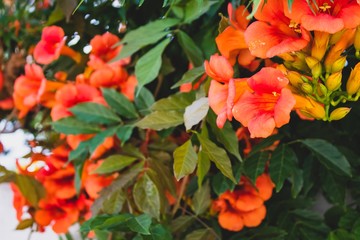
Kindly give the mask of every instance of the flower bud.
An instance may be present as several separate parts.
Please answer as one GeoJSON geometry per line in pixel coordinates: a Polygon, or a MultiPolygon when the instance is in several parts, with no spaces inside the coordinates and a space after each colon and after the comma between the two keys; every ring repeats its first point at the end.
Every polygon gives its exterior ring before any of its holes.
{"type": "Polygon", "coordinates": [[[353,94],[357,93],[360,87],[360,64],[359,62],[351,72],[348,80],[346,86],[346,90],[349,95],[353,95],[353,94]]]}
{"type": "Polygon", "coordinates": [[[354,46],[357,52],[359,52],[360,50],[360,27],[359,25],[356,29],[354,40],[354,46]]]}
{"type": "Polygon", "coordinates": [[[305,93],[310,94],[313,92],[313,88],[311,84],[307,83],[302,83],[301,86],[301,88],[305,93]]]}
{"type": "Polygon", "coordinates": [[[343,118],[350,112],[351,108],[345,107],[341,107],[339,108],[338,108],[332,111],[329,118],[329,121],[338,120],[342,119],[343,118]]]}
{"type": "Polygon", "coordinates": [[[314,34],[314,38],[313,45],[311,51],[311,56],[319,60],[320,60],[324,57],[329,41],[329,33],[317,31],[315,31],[314,34]]]}
{"type": "Polygon", "coordinates": [[[324,107],[324,105],[310,98],[294,94],[295,100],[296,98],[296,103],[294,107],[294,109],[299,111],[306,116],[312,118],[323,120],[326,118],[326,113],[324,107]]]}
{"type": "Polygon", "coordinates": [[[342,70],[344,67],[346,63],[346,57],[344,56],[339,58],[332,64],[331,69],[331,73],[337,72],[342,70]]]}
{"type": "Polygon", "coordinates": [[[314,65],[314,66],[311,70],[312,75],[314,79],[318,79],[322,73],[322,66],[320,62],[318,62],[318,63],[314,65]]]}
{"type": "Polygon", "coordinates": [[[301,77],[301,76],[298,72],[294,71],[289,71],[286,76],[287,78],[290,82],[292,86],[296,87],[300,87],[304,82],[301,77]]]}
{"type": "Polygon", "coordinates": [[[305,59],[306,63],[311,70],[315,65],[319,63],[319,60],[313,57],[306,57],[305,59]]]}
{"type": "Polygon", "coordinates": [[[328,90],[330,91],[334,91],[338,89],[341,85],[342,77],[342,72],[340,71],[332,74],[327,78],[325,84],[328,90]]]}
{"type": "Polygon", "coordinates": [[[326,96],[326,95],[328,91],[328,90],[324,84],[320,83],[318,86],[321,94],[322,96],[326,96]]]}

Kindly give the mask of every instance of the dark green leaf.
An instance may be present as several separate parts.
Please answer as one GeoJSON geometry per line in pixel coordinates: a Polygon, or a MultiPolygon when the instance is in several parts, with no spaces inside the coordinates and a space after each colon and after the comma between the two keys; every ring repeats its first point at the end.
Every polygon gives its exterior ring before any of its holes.
{"type": "Polygon", "coordinates": [[[106,138],[114,135],[118,128],[119,127],[109,127],[109,128],[97,134],[93,137],[85,142],[88,143],[88,148],[89,146],[90,153],[93,153],[99,146],[100,145],[106,140],[106,138]]]}
{"type": "Polygon", "coordinates": [[[94,172],[94,173],[99,174],[105,174],[112,173],[118,171],[119,171],[130,165],[135,161],[138,159],[134,157],[131,157],[127,156],[116,154],[118,155],[112,155],[104,160],[104,161],[94,172]]]}
{"type": "Polygon", "coordinates": [[[249,155],[247,156],[249,157],[253,154],[257,153],[258,151],[262,151],[268,147],[269,147],[274,144],[274,142],[278,141],[279,140],[283,137],[281,134],[275,134],[277,135],[272,135],[264,139],[262,139],[262,141],[254,146],[253,147],[249,155]]]}
{"type": "Polygon", "coordinates": [[[101,104],[90,102],[86,102],[84,103],[80,103],[69,109],[69,111],[73,113],[77,119],[90,123],[111,124],[115,124],[121,122],[121,119],[110,109],[101,104]]]}
{"type": "Polygon", "coordinates": [[[150,229],[151,235],[154,240],[172,240],[173,238],[171,234],[168,229],[167,229],[163,226],[159,224],[157,224],[155,225],[150,227],[150,229]]]}
{"type": "Polygon", "coordinates": [[[73,117],[66,117],[52,123],[52,127],[53,127],[55,131],[69,135],[70,134],[86,134],[97,133],[101,131],[101,128],[95,125],[89,124],[82,121],[80,121],[73,117]]]}
{"type": "Polygon", "coordinates": [[[197,170],[196,174],[198,178],[198,186],[200,187],[202,184],[203,180],[205,176],[208,172],[210,168],[210,160],[206,154],[201,151],[199,151],[198,156],[198,161],[197,170]]]}
{"type": "Polygon", "coordinates": [[[126,195],[122,189],[119,189],[119,190],[112,193],[108,198],[104,200],[102,209],[104,213],[111,214],[115,214],[120,212],[126,199],[126,195]]]}
{"type": "Polygon", "coordinates": [[[183,112],[177,111],[156,111],[146,116],[141,120],[134,125],[136,126],[145,129],[147,128],[157,130],[167,129],[168,128],[177,126],[183,123],[184,121],[183,116],[183,112]]]}
{"type": "Polygon", "coordinates": [[[199,188],[195,193],[192,200],[192,206],[193,210],[197,216],[198,215],[203,214],[209,207],[211,203],[210,189],[209,182],[208,180],[204,185],[199,188]]]}
{"type": "Polygon", "coordinates": [[[333,145],[326,141],[322,139],[306,139],[299,141],[302,143],[308,148],[312,151],[317,154],[319,161],[326,167],[331,170],[340,175],[347,176],[351,176],[351,168],[349,163],[343,154],[333,145]]]}
{"type": "Polygon", "coordinates": [[[184,21],[185,23],[189,23],[195,20],[201,16],[201,15],[205,14],[216,1],[202,0],[188,0],[185,7],[184,21]]]}
{"type": "Polygon", "coordinates": [[[87,142],[81,142],[76,149],[71,151],[69,155],[69,161],[83,161],[88,158],[89,154],[89,143],[87,142]]]}
{"type": "Polygon", "coordinates": [[[75,172],[74,183],[76,191],[79,194],[81,190],[82,184],[82,175],[85,162],[86,161],[76,161],[74,162],[75,172]]]}
{"type": "Polygon", "coordinates": [[[218,195],[222,194],[223,193],[228,190],[232,191],[235,187],[235,184],[227,178],[222,174],[221,173],[217,173],[212,177],[211,182],[213,191],[218,195]]]}
{"type": "Polygon", "coordinates": [[[187,229],[195,220],[196,219],[192,216],[184,215],[172,220],[171,225],[171,231],[174,233],[178,233],[187,229]]]}
{"type": "Polygon", "coordinates": [[[59,1],[58,4],[61,9],[66,17],[66,22],[69,22],[70,20],[70,18],[74,10],[77,6],[77,0],[69,0],[65,1],[59,1]]]}
{"type": "Polygon", "coordinates": [[[221,173],[227,177],[235,183],[237,183],[233,175],[232,169],[231,162],[228,156],[227,155],[225,150],[219,147],[214,143],[210,140],[204,137],[199,134],[197,134],[197,138],[198,137],[202,147],[202,151],[208,156],[210,160],[214,162],[216,166],[221,172],[221,173]]]}
{"type": "Polygon", "coordinates": [[[296,198],[302,189],[304,184],[303,171],[302,169],[294,168],[290,179],[292,183],[291,193],[293,198],[296,198]]]}
{"type": "Polygon", "coordinates": [[[205,72],[204,68],[201,64],[201,66],[191,69],[184,73],[184,74],[180,80],[170,88],[173,89],[178,87],[182,85],[182,84],[189,83],[194,81],[198,78],[202,76],[205,72]]]}
{"type": "Polygon", "coordinates": [[[325,195],[329,202],[335,204],[343,205],[345,200],[346,188],[345,189],[346,182],[344,182],[342,178],[337,175],[333,174],[333,173],[326,170],[321,172],[320,179],[321,183],[321,187],[324,192],[325,195]]]}
{"type": "Polygon", "coordinates": [[[176,149],[175,150],[173,154],[174,158],[174,163],[173,167],[174,173],[175,176],[178,181],[185,176],[191,174],[195,169],[197,162],[197,155],[192,144],[191,139],[187,141],[182,145],[176,149]]]}
{"type": "Polygon", "coordinates": [[[95,229],[94,232],[97,240],[108,240],[109,238],[109,234],[111,234],[110,232],[105,230],[101,230],[95,229]]]}
{"type": "Polygon", "coordinates": [[[186,235],[185,240],[215,240],[216,238],[212,233],[210,229],[198,229],[186,235]]]}
{"type": "Polygon", "coordinates": [[[328,236],[327,240],[356,240],[356,238],[355,236],[344,229],[337,229],[337,230],[330,232],[328,236]]]}
{"type": "Polygon", "coordinates": [[[105,99],[109,106],[121,116],[130,119],[139,117],[134,106],[132,102],[126,97],[125,96],[114,89],[108,88],[102,88],[102,92],[105,99]]]}
{"type": "Polygon", "coordinates": [[[260,175],[265,172],[265,167],[266,163],[269,159],[270,155],[268,151],[262,151],[256,153],[245,159],[244,164],[244,170],[247,177],[254,183],[259,175],[260,175]]]}
{"type": "Polygon", "coordinates": [[[134,127],[135,126],[129,125],[122,125],[117,128],[116,134],[120,141],[122,146],[129,140],[132,134],[134,127]]]}
{"type": "Polygon", "coordinates": [[[276,186],[276,190],[278,193],[281,189],[286,178],[287,178],[292,174],[294,170],[297,166],[297,159],[296,155],[291,148],[284,144],[283,144],[279,146],[278,146],[271,156],[270,165],[270,176],[272,180],[276,186]]]}
{"type": "Polygon", "coordinates": [[[135,105],[138,110],[142,115],[146,115],[151,112],[150,109],[150,108],[153,104],[155,102],[154,98],[152,94],[149,90],[144,87],[140,88],[137,88],[136,96],[134,102],[135,100],[135,105]]]}
{"type": "Polygon", "coordinates": [[[146,235],[150,235],[150,233],[149,229],[152,221],[150,216],[146,214],[142,214],[142,215],[137,216],[128,220],[127,221],[127,226],[134,232],[146,235]]]}
{"type": "Polygon", "coordinates": [[[203,54],[201,50],[194,42],[189,35],[182,31],[178,31],[176,35],[177,35],[177,39],[180,45],[184,51],[187,56],[189,61],[196,67],[202,66],[202,65],[204,61],[203,54]]]}
{"type": "Polygon", "coordinates": [[[148,214],[157,219],[159,219],[160,215],[160,197],[158,188],[148,175],[146,172],[137,182],[134,186],[133,190],[133,194],[134,200],[138,208],[143,212],[148,214]]]}
{"type": "Polygon", "coordinates": [[[135,74],[137,78],[138,82],[138,85],[140,88],[154,80],[158,75],[161,67],[162,61],[162,54],[165,49],[172,39],[168,38],[161,42],[156,46],[149,51],[138,60],[135,66],[135,74]]]}

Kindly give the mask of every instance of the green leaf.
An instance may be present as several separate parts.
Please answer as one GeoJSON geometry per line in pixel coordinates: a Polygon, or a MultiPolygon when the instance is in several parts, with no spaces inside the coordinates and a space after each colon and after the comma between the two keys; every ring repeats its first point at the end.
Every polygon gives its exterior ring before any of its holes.
{"type": "Polygon", "coordinates": [[[195,221],[195,217],[186,215],[182,215],[177,218],[173,220],[172,220],[170,228],[173,233],[178,233],[185,230],[195,221]]]}
{"type": "Polygon", "coordinates": [[[202,66],[204,61],[203,54],[201,50],[194,42],[189,35],[182,31],[178,31],[176,35],[179,43],[182,48],[187,56],[189,61],[196,67],[202,66]]]}
{"type": "Polygon", "coordinates": [[[142,214],[142,215],[137,216],[128,220],[127,221],[127,226],[134,232],[146,235],[150,235],[150,231],[149,231],[152,221],[150,216],[146,214],[142,214]]]}
{"type": "Polygon", "coordinates": [[[102,209],[104,213],[111,214],[115,214],[120,212],[126,199],[126,195],[122,189],[119,189],[111,194],[103,203],[103,205],[102,209]]]}
{"type": "Polygon", "coordinates": [[[205,14],[216,1],[202,0],[188,0],[185,7],[184,22],[186,23],[190,23],[198,18],[202,15],[205,14]]]}
{"type": "Polygon", "coordinates": [[[101,128],[98,126],[80,121],[73,117],[66,117],[52,123],[52,126],[55,131],[69,135],[70,134],[86,134],[97,133],[101,131],[101,128]]]}
{"type": "Polygon", "coordinates": [[[279,134],[275,134],[277,135],[272,135],[264,139],[259,143],[258,143],[254,146],[253,147],[251,151],[248,156],[249,157],[253,154],[258,153],[256,152],[262,151],[266,148],[271,146],[272,145],[277,141],[283,138],[283,135],[279,134]]]}
{"type": "Polygon", "coordinates": [[[149,90],[144,87],[140,88],[137,88],[136,96],[134,102],[135,100],[135,105],[138,110],[142,115],[146,115],[150,113],[150,108],[153,104],[155,102],[154,98],[152,94],[149,90]]]}
{"type": "Polygon", "coordinates": [[[46,24],[48,26],[54,25],[55,23],[60,21],[65,18],[65,16],[60,6],[59,7],[59,2],[57,2],[55,9],[51,12],[50,16],[49,16],[47,21],[46,24]]]}
{"type": "Polygon", "coordinates": [[[130,138],[132,134],[134,127],[135,126],[129,125],[122,125],[117,128],[116,135],[119,139],[121,142],[122,147],[130,138]]]}
{"type": "Polygon", "coordinates": [[[175,84],[170,88],[173,89],[174,89],[182,85],[183,84],[195,81],[197,79],[202,76],[205,72],[203,65],[200,66],[192,69],[191,69],[184,73],[184,74],[180,80],[175,84]]]}
{"type": "Polygon", "coordinates": [[[263,152],[258,152],[245,159],[244,164],[244,170],[247,177],[248,177],[254,184],[257,178],[257,177],[264,173],[265,169],[266,162],[269,160],[270,155],[268,151],[261,151],[263,152]]]}
{"type": "Polygon", "coordinates": [[[37,207],[38,204],[41,198],[44,197],[45,193],[44,186],[43,188],[42,184],[33,178],[25,175],[19,175],[17,174],[15,178],[15,183],[22,194],[25,198],[31,205],[32,206],[37,207]]]}
{"type": "Polygon", "coordinates": [[[307,139],[299,141],[318,156],[319,161],[327,168],[331,170],[340,175],[347,176],[351,177],[351,168],[349,163],[344,155],[333,145],[326,141],[322,139],[307,139]]]}
{"type": "Polygon", "coordinates": [[[138,159],[134,157],[131,157],[118,154],[116,155],[112,155],[104,160],[104,161],[94,172],[94,173],[99,174],[105,174],[112,173],[118,171],[119,171],[130,165],[135,161],[138,159]]]}
{"type": "Polygon", "coordinates": [[[135,107],[131,101],[126,97],[125,96],[114,89],[108,88],[101,88],[102,92],[105,99],[109,106],[121,116],[130,119],[139,117],[138,116],[135,107]]]}
{"type": "Polygon", "coordinates": [[[204,137],[199,134],[197,134],[197,136],[200,142],[202,147],[202,151],[208,156],[210,160],[214,162],[216,166],[221,172],[221,173],[227,177],[235,183],[237,183],[237,182],[233,175],[232,169],[231,162],[228,156],[227,155],[225,150],[219,147],[214,143],[210,140],[204,137]]]}
{"type": "Polygon", "coordinates": [[[149,51],[144,55],[136,62],[135,69],[135,74],[137,78],[138,82],[138,85],[140,88],[154,80],[158,75],[161,67],[162,61],[162,57],[161,57],[163,52],[167,46],[171,41],[171,40],[172,39],[168,38],[161,42],[156,46],[149,51]]]}
{"type": "Polygon", "coordinates": [[[329,202],[334,204],[343,205],[345,200],[346,191],[345,187],[346,183],[342,178],[337,175],[333,174],[332,172],[326,171],[322,171],[320,176],[321,186],[322,189],[326,198],[327,198],[329,202]]]}
{"type": "Polygon", "coordinates": [[[86,161],[75,161],[74,164],[75,171],[74,182],[76,193],[79,194],[81,190],[82,184],[82,175],[85,162],[86,161]]]}
{"type": "Polygon", "coordinates": [[[110,109],[101,104],[90,102],[83,102],[85,103],[80,103],[69,109],[69,111],[73,113],[77,119],[90,123],[111,124],[115,124],[121,122],[121,119],[110,109]]]}
{"type": "Polygon", "coordinates": [[[208,99],[207,97],[203,97],[196,100],[190,105],[186,107],[184,115],[184,123],[187,131],[188,130],[190,129],[195,125],[197,124],[204,119],[207,114],[209,109],[209,104],[208,99]]]}
{"type": "Polygon", "coordinates": [[[254,16],[262,2],[261,0],[252,0],[253,5],[252,6],[252,10],[250,14],[245,18],[250,19],[254,16]]]}
{"type": "Polygon", "coordinates": [[[193,210],[197,216],[198,215],[203,214],[209,207],[211,203],[210,189],[209,182],[210,181],[206,181],[204,185],[199,188],[198,189],[195,193],[192,200],[192,206],[193,210]]]}
{"type": "Polygon", "coordinates": [[[27,228],[31,228],[34,223],[34,219],[25,219],[20,221],[16,227],[16,230],[23,230],[27,228]]]}
{"type": "Polygon", "coordinates": [[[337,229],[329,233],[327,240],[356,240],[357,238],[355,236],[344,229],[337,229]]]}
{"type": "Polygon", "coordinates": [[[186,107],[190,105],[195,99],[195,95],[192,91],[191,93],[180,93],[174,94],[166,98],[161,99],[154,103],[152,107],[150,108],[154,111],[169,111],[171,110],[180,111],[184,112],[186,107]]]}
{"type": "Polygon", "coordinates": [[[160,215],[160,197],[158,188],[148,175],[146,172],[137,182],[134,186],[133,191],[133,195],[136,206],[143,212],[148,214],[157,219],[159,219],[160,215]]]}
{"type": "Polygon", "coordinates": [[[198,161],[197,170],[196,174],[198,178],[198,186],[200,187],[202,184],[204,178],[210,169],[210,159],[207,157],[209,156],[205,154],[201,151],[199,151],[198,156],[198,161]]]}
{"type": "Polygon", "coordinates": [[[71,151],[69,155],[69,161],[83,161],[88,158],[89,154],[89,144],[86,140],[85,142],[81,142],[76,149],[71,151]]]}
{"type": "Polygon", "coordinates": [[[213,234],[212,236],[211,230],[207,228],[208,229],[199,229],[192,232],[186,235],[185,240],[215,240],[216,238],[213,234]]]}
{"type": "Polygon", "coordinates": [[[191,142],[191,139],[190,139],[176,149],[175,150],[173,154],[174,158],[174,163],[173,167],[175,176],[178,181],[185,176],[191,174],[195,169],[197,162],[197,155],[191,142]]]}
{"type": "Polygon", "coordinates": [[[93,137],[86,141],[84,142],[88,143],[88,146],[91,153],[93,153],[98,147],[98,146],[104,142],[106,138],[114,135],[118,128],[117,126],[113,127],[110,127],[107,129],[97,134],[93,137]]]}
{"type": "Polygon", "coordinates": [[[66,18],[66,22],[69,22],[74,10],[77,6],[77,0],[69,0],[67,1],[59,1],[58,4],[61,9],[63,12],[66,18]]]}
{"type": "Polygon", "coordinates": [[[293,172],[296,167],[297,163],[297,159],[296,155],[291,148],[284,144],[278,146],[271,156],[269,173],[270,171],[270,176],[272,180],[276,186],[276,190],[278,193],[281,189],[286,178],[288,178],[293,172]]]}
{"type": "Polygon", "coordinates": [[[240,157],[239,142],[235,132],[232,127],[232,125],[228,122],[227,121],[222,129],[221,129],[217,127],[216,122],[216,116],[213,112],[211,110],[207,116],[207,121],[210,125],[211,129],[215,135],[219,143],[223,144],[226,150],[234,156],[241,162],[242,160],[241,155],[240,157]]]}
{"type": "Polygon", "coordinates": [[[110,232],[105,230],[101,230],[95,229],[94,232],[97,240],[108,240],[109,238],[109,234],[111,234],[110,232]]]}
{"type": "Polygon", "coordinates": [[[215,174],[211,179],[211,183],[213,191],[218,195],[222,194],[223,193],[228,190],[232,191],[235,187],[235,184],[219,172],[220,173],[215,174]]]}
{"type": "Polygon", "coordinates": [[[141,120],[134,125],[138,127],[144,129],[148,128],[153,129],[158,131],[164,129],[177,126],[183,123],[184,119],[183,118],[183,113],[179,111],[156,111],[146,116],[141,120]]]}
{"type": "Polygon", "coordinates": [[[152,239],[157,240],[172,240],[173,238],[171,234],[168,229],[161,225],[162,224],[157,224],[150,227],[150,231],[151,233],[152,239]]]}
{"type": "Polygon", "coordinates": [[[296,198],[302,189],[304,184],[303,171],[302,169],[294,168],[291,176],[290,180],[292,183],[291,193],[293,198],[296,198]]]}

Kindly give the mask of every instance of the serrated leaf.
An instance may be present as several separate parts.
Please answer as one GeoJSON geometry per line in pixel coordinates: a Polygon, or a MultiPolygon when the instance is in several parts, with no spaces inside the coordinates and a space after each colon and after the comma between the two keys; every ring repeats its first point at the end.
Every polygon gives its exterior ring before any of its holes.
{"type": "Polygon", "coordinates": [[[196,219],[192,216],[184,215],[172,220],[170,228],[173,233],[178,233],[187,229],[195,220],[196,219]]]}
{"type": "Polygon", "coordinates": [[[232,169],[231,162],[228,156],[227,155],[225,150],[219,147],[214,143],[210,140],[204,137],[199,134],[197,134],[197,138],[198,137],[201,144],[202,150],[209,158],[212,162],[214,162],[216,166],[221,172],[221,173],[227,177],[235,183],[237,183],[233,175],[232,169]]]}
{"type": "Polygon", "coordinates": [[[78,120],[74,117],[66,117],[52,123],[52,126],[55,131],[69,135],[70,134],[86,134],[97,133],[101,131],[101,127],[81,121],[78,120]]]}
{"type": "Polygon", "coordinates": [[[104,213],[111,214],[115,214],[120,212],[126,199],[126,195],[122,189],[119,189],[119,190],[112,193],[103,203],[102,209],[104,213]]]}
{"type": "Polygon", "coordinates": [[[145,129],[147,128],[157,130],[157,131],[168,128],[177,126],[183,123],[184,119],[183,118],[183,112],[177,111],[156,111],[146,116],[141,120],[134,125],[138,127],[145,129]]]}
{"type": "Polygon", "coordinates": [[[195,169],[197,162],[197,155],[192,144],[191,140],[190,139],[187,141],[182,145],[175,149],[174,154],[173,152],[174,159],[174,163],[173,167],[174,173],[175,176],[178,181],[185,176],[191,174],[195,169]]]}
{"type": "Polygon", "coordinates": [[[69,111],[73,113],[77,119],[81,120],[88,123],[109,124],[115,124],[121,122],[121,119],[110,109],[101,104],[90,102],[85,102],[75,105],[76,106],[70,108],[69,111]]]}
{"type": "Polygon", "coordinates": [[[179,111],[184,111],[186,107],[192,103],[195,99],[195,95],[192,91],[191,93],[180,93],[172,95],[166,98],[161,99],[154,103],[152,107],[150,108],[154,111],[168,111],[172,110],[179,111]]]}
{"type": "Polygon", "coordinates": [[[319,161],[326,167],[331,170],[340,175],[347,176],[351,177],[351,168],[349,163],[346,158],[335,146],[328,142],[322,139],[306,139],[304,140],[300,140],[300,142],[313,152],[317,154],[319,161]]]}
{"type": "Polygon", "coordinates": [[[144,87],[140,88],[137,88],[135,100],[134,99],[135,105],[138,110],[142,115],[146,115],[150,113],[150,108],[154,103],[155,102],[154,98],[152,94],[149,90],[144,87]]]}
{"type": "Polygon", "coordinates": [[[109,106],[121,116],[130,119],[139,117],[138,116],[135,107],[131,101],[126,97],[122,94],[118,92],[114,89],[108,88],[102,88],[102,92],[105,99],[109,106]]]}
{"type": "Polygon", "coordinates": [[[194,81],[198,78],[202,76],[205,72],[205,70],[203,66],[201,64],[201,66],[191,69],[184,73],[184,74],[180,80],[170,88],[173,89],[178,87],[182,85],[182,84],[189,83],[194,81]]]}
{"type": "Polygon", "coordinates": [[[210,168],[210,161],[208,157],[209,156],[205,154],[201,151],[199,151],[198,156],[198,161],[197,170],[196,174],[198,178],[198,186],[199,188],[202,184],[204,178],[208,172],[210,168]]]}
{"type": "Polygon", "coordinates": [[[200,187],[195,193],[192,200],[192,206],[193,210],[197,216],[198,215],[203,214],[209,207],[211,203],[210,189],[209,182],[210,181],[206,181],[205,184],[200,187]]]}
{"type": "Polygon", "coordinates": [[[161,42],[156,46],[150,50],[137,61],[135,67],[135,74],[138,81],[138,85],[140,88],[154,80],[158,75],[161,67],[162,61],[162,57],[161,57],[163,52],[167,46],[171,41],[171,40],[172,39],[168,38],[161,42]]]}
{"type": "Polygon", "coordinates": [[[116,155],[112,155],[105,159],[103,163],[94,171],[94,173],[99,174],[105,174],[112,173],[118,171],[119,171],[130,165],[135,161],[138,159],[134,157],[131,157],[118,154],[116,155]]]}
{"type": "Polygon", "coordinates": [[[134,232],[146,235],[150,235],[150,226],[152,222],[151,218],[150,216],[146,214],[143,214],[127,220],[127,226],[134,232]]]}
{"type": "Polygon", "coordinates": [[[278,193],[281,189],[286,178],[287,178],[293,173],[293,169],[297,167],[296,165],[297,163],[297,159],[296,155],[291,148],[284,144],[278,146],[271,156],[269,173],[270,171],[270,176],[272,180],[276,186],[276,190],[278,193]]]}
{"type": "Polygon", "coordinates": [[[216,122],[216,116],[211,110],[210,112],[207,116],[207,120],[218,141],[218,142],[223,144],[227,151],[237,158],[242,163],[242,159],[240,153],[239,146],[239,142],[235,132],[232,127],[232,125],[228,122],[227,121],[222,129],[221,129],[217,127],[216,122]]]}
{"type": "Polygon", "coordinates": [[[134,126],[130,125],[125,125],[117,127],[116,135],[119,139],[121,142],[122,147],[126,141],[130,139],[131,136],[134,128],[134,126]]]}
{"type": "Polygon", "coordinates": [[[186,129],[187,130],[191,129],[194,125],[198,124],[207,114],[209,109],[209,105],[208,98],[204,97],[203,97],[196,100],[190,105],[185,108],[184,118],[184,122],[186,129]]]}
{"type": "Polygon", "coordinates": [[[254,184],[257,178],[257,177],[264,173],[266,163],[269,159],[270,154],[266,151],[261,151],[263,152],[258,152],[245,159],[244,164],[244,170],[247,177],[248,177],[254,184]]]}
{"type": "Polygon", "coordinates": [[[176,35],[177,37],[177,39],[180,45],[184,51],[188,58],[188,59],[195,67],[202,66],[202,65],[204,61],[203,54],[201,50],[194,42],[189,35],[182,31],[178,31],[176,35]]]}
{"type": "Polygon", "coordinates": [[[156,186],[155,184],[148,175],[146,172],[137,182],[134,186],[133,191],[133,195],[136,206],[143,212],[148,214],[157,219],[159,219],[160,215],[160,198],[159,191],[156,186]]]}

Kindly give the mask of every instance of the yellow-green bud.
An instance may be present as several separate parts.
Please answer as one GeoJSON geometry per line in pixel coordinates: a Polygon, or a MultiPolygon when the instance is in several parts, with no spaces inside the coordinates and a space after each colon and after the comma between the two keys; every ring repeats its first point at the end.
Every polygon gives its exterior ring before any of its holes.
{"type": "Polygon", "coordinates": [[[310,69],[313,69],[314,66],[319,63],[319,60],[313,57],[306,57],[305,59],[306,63],[310,69]]]}
{"type": "Polygon", "coordinates": [[[331,69],[331,71],[332,73],[340,71],[343,69],[346,63],[346,57],[344,56],[339,58],[332,64],[331,69]]]}
{"type": "Polygon", "coordinates": [[[293,71],[289,71],[286,76],[287,78],[290,82],[292,86],[296,87],[300,87],[301,84],[304,83],[304,82],[301,77],[301,75],[297,72],[293,71]]]}
{"type": "Polygon", "coordinates": [[[305,93],[310,94],[313,92],[313,88],[311,84],[307,83],[302,83],[301,86],[301,88],[305,93]]]}
{"type": "Polygon", "coordinates": [[[328,90],[330,91],[334,91],[338,89],[341,85],[342,77],[342,72],[340,71],[332,74],[327,78],[325,84],[328,90]]]}
{"type": "Polygon", "coordinates": [[[356,52],[359,52],[360,48],[360,27],[359,25],[356,29],[354,40],[354,46],[356,50],[356,52]]]}
{"type": "Polygon", "coordinates": [[[322,95],[322,96],[326,96],[328,90],[327,89],[325,85],[321,83],[318,85],[320,91],[322,95]]]}
{"type": "Polygon", "coordinates": [[[322,73],[322,66],[320,62],[319,62],[312,67],[314,68],[311,68],[311,72],[314,79],[318,79],[322,73]]]}
{"type": "Polygon", "coordinates": [[[358,92],[360,87],[360,64],[359,62],[351,72],[348,81],[346,85],[346,90],[349,95],[352,95],[358,92]]]}
{"type": "Polygon", "coordinates": [[[329,118],[329,121],[338,120],[342,119],[343,118],[350,112],[351,108],[345,107],[341,107],[339,108],[338,108],[332,111],[329,118]]]}

